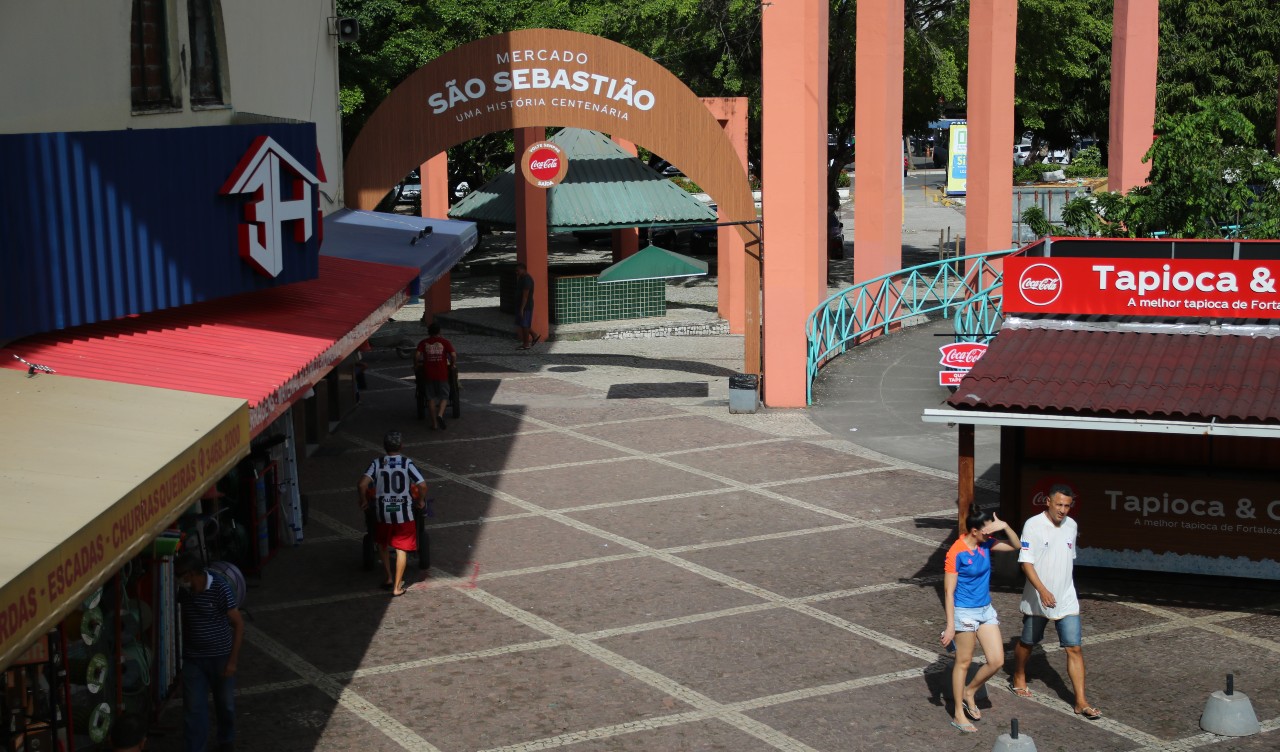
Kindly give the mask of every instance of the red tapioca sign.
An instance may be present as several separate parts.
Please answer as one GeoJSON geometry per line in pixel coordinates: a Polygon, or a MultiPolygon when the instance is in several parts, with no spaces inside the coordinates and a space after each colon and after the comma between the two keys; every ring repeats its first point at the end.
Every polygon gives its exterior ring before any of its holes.
{"type": "Polygon", "coordinates": [[[1227,318],[1280,318],[1280,261],[1125,258],[1053,258],[1009,257],[1004,262],[1004,311],[1010,313],[1094,314],[1136,316],[1181,316],[1227,318]]]}

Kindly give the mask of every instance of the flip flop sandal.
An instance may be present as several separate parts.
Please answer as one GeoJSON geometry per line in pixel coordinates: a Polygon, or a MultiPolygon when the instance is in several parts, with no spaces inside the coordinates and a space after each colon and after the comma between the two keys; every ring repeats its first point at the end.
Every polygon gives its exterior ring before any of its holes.
{"type": "Polygon", "coordinates": [[[1027,687],[1015,687],[1010,685],[1009,690],[1018,697],[1027,698],[1032,698],[1032,691],[1027,687]]]}
{"type": "Polygon", "coordinates": [[[1091,706],[1087,706],[1083,708],[1075,710],[1076,715],[1080,715],[1089,720],[1099,720],[1102,716],[1101,711],[1091,706]]]}
{"type": "Polygon", "coordinates": [[[964,723],[962,724],[952,720],[951,725],[958,730],[964,733],[968,734],[977,732],[977,728],[971,723],[964,723]]]}
{"type": "Polygon", "coordinates": [[[967,701],[962,701],[962,708],[965,714],[973,721],[980,721],[982,717],[976,706],[976,702],[972,705],[967,701]]]}

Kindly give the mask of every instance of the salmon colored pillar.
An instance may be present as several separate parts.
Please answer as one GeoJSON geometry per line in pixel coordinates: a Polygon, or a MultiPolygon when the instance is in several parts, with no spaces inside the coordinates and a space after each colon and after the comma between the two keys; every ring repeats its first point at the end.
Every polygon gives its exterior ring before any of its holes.
{"type": "Polygon", "coordinates": [[[879,0],[859,5],[856,22],[856,101],[855,122],[856,168],[854,187],[855,226],[854,265],[854,283],[861,283],[902,268],[902,161],[901,157],[905,10],[904,0],[879,0]]]}
{"type": "Polygon", "coordinates": [[[763,272],[763,382],[765,403],[772,407],[802,407],[806,405],[806,341],[804,329],[808,315],[824,297],[827,289],[825,252],[827,88],[829,5],[825,0],[763,1],[762,130],[762,200],[765,220],[763,272]]]}
{"type": "MultiPolygon", "coordinates": [[[[718,315],[728,322],[731,334],[744,334],[745,243],[736,227],[719,227],[717,234],[717,271],[718,315]]],[[[717,119],[739,158],[746,176],[748,169],[748,98],[702,98],[702,102],[717,119]]],[[[725,221],[724,210],[719,208],[719,220],[725,221]]]]}
{"type": "MultiPolygon", "coordinates": [[[[420,211],[422,217],[447,218],[449,204],[449,188],[447,152],[442,152],[420,165],[421,202],[420,211]]],[[[449,312],[451,308],[451,272],[445,272],[428,290],[424,296],[424,312],[423,319],[429,321],[434,314],[449,312]]]]}
{"type": "Polygon", "coordinates": [[[1157,74],[1159,11],[1157,0],[1115,0],[1114,10],[1109,139],[1109,172],[1108,189],[1122,193],[1146,183],[1150,166],[1142,160],[1151,145],[1154,127],[1157,74]]]}
{"type": "MultiPolygon", "coordinates": [[[[515,178],[516,248],[518,262],[524,263],[534,282],[534,310],[532,330],[546,340],[550,339],[549,326],[547,200],[546,190],[535,186],[525,180],[521,171],[517,168],[515,178]]],[[[515,161],[518,166],[522,157],[530,146],[545,139],[545,127],[519,128],[514,131],[515,145],[515,161]]]]}
{"type": "Polygon", "coordinates": [[[1012,241],[1012,147],[1014,143],[1014,86],[1017,0],[972,0],[970,8],[969,64],[967,94],[968,140],[966,202],[966,251],[970,254],[1010,248],[1012,241]]]}
{"type": "MultiPolygon", "coordinates": [[[[638,228],[620,228],[612,231],[612,262],[616,263],[636,253],[638,249],[639,233],[638,228]]],[[[637,156],[638,152],[635,144],[627,140],[614,136],[613,140],[625,151],[633,156],[637,156]]]]}

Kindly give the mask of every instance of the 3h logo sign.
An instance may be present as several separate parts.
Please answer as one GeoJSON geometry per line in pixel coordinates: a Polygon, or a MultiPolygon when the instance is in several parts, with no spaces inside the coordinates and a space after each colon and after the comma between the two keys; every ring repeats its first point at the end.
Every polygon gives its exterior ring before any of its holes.
{"type": "Polygon", "coordinates": [[[277,277],[283,269],[284,245],[282,239],[285,223],[293,223],[292,241],[301,244],[309,240],[323,221],[314,197],[319,180],[270,137],[260,136],[246,153],[233,173],[220,190],[221,195],[251,194],[256,198],[244,206],[244,221],[238,231],[240,254],[249,264],[266,276],[277,277]]]}

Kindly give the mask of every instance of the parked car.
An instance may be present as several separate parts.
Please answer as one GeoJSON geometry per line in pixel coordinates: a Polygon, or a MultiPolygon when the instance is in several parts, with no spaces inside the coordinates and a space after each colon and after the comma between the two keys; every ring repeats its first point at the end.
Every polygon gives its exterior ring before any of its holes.
{"type": "Polygon", "coordinates": [[[1030,154],[1031,148],[1031,143],[1023,143],[1014,146],[1013,155],[1013,160],[1015,165],[1021,166],[1025,164],[1030,154]]]}
{"type": "Polygon", "coordinates": [[[1067,165],[1071,162],[1071,149],[1051,149],[1045,158],[1045,162],[1056,164],[1067,165]]]}
{"type": "Polygon", "coordinates": [[[421,198],[421,183],[418,170],[414,170],[400,183],[397,189],[396,200],[396,204],[413,204],[421,198]]]}

